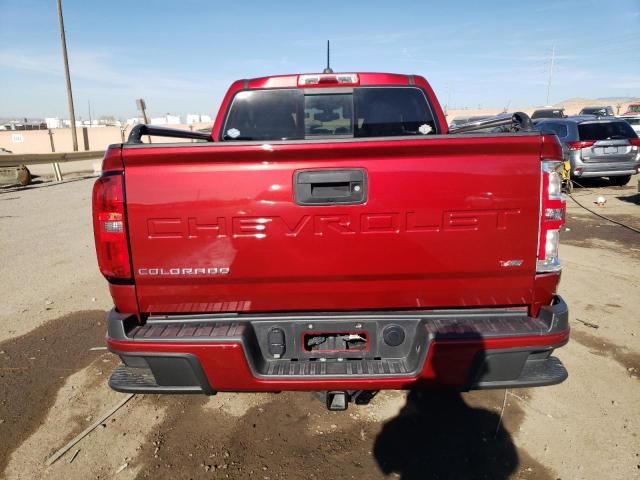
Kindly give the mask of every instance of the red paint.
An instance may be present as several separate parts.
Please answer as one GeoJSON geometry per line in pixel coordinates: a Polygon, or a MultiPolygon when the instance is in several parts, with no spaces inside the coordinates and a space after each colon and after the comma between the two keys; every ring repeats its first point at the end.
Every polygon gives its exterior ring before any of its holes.
{"type": "Polygon", "coordinates": [[[538,227],[541,136],[467,138],[460,137],[362,142],[272,145],[268,150],[259,146],[230,144],[124,149],[128,221],[134,272],[141,312],[204,311],[211,302],[240,302],[253,311],[332,310],[527,305],[532,301],[538,227]],[[315,168],[365,168],[368,176],[369,200],[363,205],[302,207],[293,203],[293,173],[296,169],[315,168]],[[230,275],[152,277],[137,274],[141,268],[177,268],[230,268],[230,275]],[[524,259],[522,267],[508,269],[500,266],[499,260],[524,259]]]}
{"type": "Polygon", "coordinates": [[[569,330],[555,335],[486,339],[484,340],[436,341],[431,345],[421,373],[414,377],[400,377],[348,379],[333,378],[313,379],[272,379],[255,377],[252,373],[240,343],[211,344],[193,343],[147,343],[125,342],[108,340],[109,347],[113,352],[153,353],[190,353],[197,357],[212,387],[219,391],[258,391],[360,389],[370,390],[423,388],[448,386],[453,387],[463,387],[467,379],[472,363],[478,354],[495,349],[558,346],[566,342],[569,336],[569,330]]]}
{"type": "Polygon", "coordinates": [[[102,167],[101,169],[103,173],[120,172],[124,171],[124,166],[122,162],[122,150],[120,145],[110,145],[106,151],[102,163],[102,167]]]}
{"type": "Polygon", "coordinates": [[[136,314],[138,313],[138,309],[135,285],[121,285],[110,283],[109,288],[111,295],[114,300],[114,305],[117,311],[121,313],[129,313],[136,314]]]}
{"type": "Polygon", "coordinates": [[[562,146],[557,136],[553,135],[546,134],[542,136],[542,141],[541,158],[544,160],[554,160],[563,161],[563,155],[562,146]]]}
{"type": "Polygon", "coordinates": [[[537,317],[541,306],[550,305],[551,300],[556,293],[561,276],[561,272],[554,272],[552,273],[538,274],[534,277],[533,286],[534,298],[529,311],[529,315],[532,317],[537,317]]]}

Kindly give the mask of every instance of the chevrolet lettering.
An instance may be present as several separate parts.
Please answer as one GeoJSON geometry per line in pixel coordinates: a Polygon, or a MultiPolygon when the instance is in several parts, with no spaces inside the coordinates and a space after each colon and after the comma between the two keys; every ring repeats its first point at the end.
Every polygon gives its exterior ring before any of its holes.
{"type": "Polygon", "coordinates": [[[306,215],[289,220],[276,216],[262,217],[243,216],[227,218],[223,217],[209,218],[156,218],[147,220],[149,239],[174,238],[223,237],[227,236],[240,237],[252,236],[256,233],[262,237],[269,235],[282,235],[295,237],[306,234],[323,235],[327,234],[380,233],[418,233],[448,231],[464,231],[486,229],[507,230],[510,217],[521,214],[520,209],[487,209],[479,210],[448,211],[440,213],[411,212],[401,213],[363,213],[359,215],[334,212],[323,215],[306,215]]]}

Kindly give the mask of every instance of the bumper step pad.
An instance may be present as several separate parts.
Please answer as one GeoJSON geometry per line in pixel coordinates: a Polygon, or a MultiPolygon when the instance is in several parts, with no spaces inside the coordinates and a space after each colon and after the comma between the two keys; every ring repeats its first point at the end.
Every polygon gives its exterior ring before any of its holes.
{"type": "Polygon", "coordinates": [[[158,385],[154,376],[150,368],[138,367],[131,367],[124,365],[119,365],[113,372],[109,380],[109,386],[114,390],[125,393],[204,393],[200,386],[164,386],[158,385]]]}
{"type": "Polygon", "coordinates": [[[568,378],[568,373],[566,369],[559,359],[555,357],[549,357],[543,360],[530,360],[525,363],[518,378],[514,380],[507,380],[480,382],[473,386],[477,389],[514,388],[522,388],[544,386],[555,385],[560,383],[568,378]]]}
{"type": "Polygon", "coordinates": [[[328,376],[333,377],[337,376],[398,375],[406,374],[409,372],[403,359],[390,359],[388,360],[355,360],[333,361],[295,361],[283,360],[275,362],[269,362],[268,370],[266,375],[273,376],[310,376],[317,377],[328,376]]]}

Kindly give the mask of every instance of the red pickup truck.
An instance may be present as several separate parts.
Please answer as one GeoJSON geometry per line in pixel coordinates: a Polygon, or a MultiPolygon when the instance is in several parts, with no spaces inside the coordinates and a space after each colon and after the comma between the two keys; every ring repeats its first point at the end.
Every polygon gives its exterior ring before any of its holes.
{"type": "Polygon", "coordinates": [[[421,76],[375,73],[332,73],[278,76],[236,81],[226,94],[210,134],[142,125],[135,128],[126,144],[112,145],[105,154],[102,173],[93,190],[93,219],[99,268],[108,282],[115,306],[108,316],[108,347],[124,362],[111,374],[110,387],[123,392],[165,393],[305,390],[326,392],[327,406],[338,410],[379,389],[449,388],[468,389],[541,386],[561,383],[568,373],[552,351],[569,341],[568,306],[555,292],[559,281],[558,238],[566,208],[561,189],[562,150],[557,138],[533,130],[526,115],[509,115],[450,130],[430,85],[421,76]],[[146,134],[193,139],[190,143],[141,143],[146,134]],[[507,133],[477,133],[506,122],[514,127],[507,133]]]}

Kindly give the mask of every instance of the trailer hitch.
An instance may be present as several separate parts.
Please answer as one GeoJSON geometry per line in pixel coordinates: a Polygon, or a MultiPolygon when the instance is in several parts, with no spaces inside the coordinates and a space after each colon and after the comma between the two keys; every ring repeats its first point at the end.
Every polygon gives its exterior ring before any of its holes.
{"type": "Polygon", "coordinates": [[[336,391],[316,392],[314,396],[324,402],[328,410],[333,411],[343,411],[347,410],[349,402],[358,405],[368,405],[375,396],[377,395],[378,391],[362,390],[353,390],[351,391],[336,391]]]}
{"type": "Polygon", "coordinates": [[[328,410],[333,411],[343,411],[347,409],[349,400],[349,396],[348,392],[344,391],[327,391],[326,394],[326,406],[328,410]]]}

